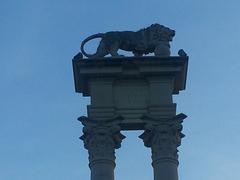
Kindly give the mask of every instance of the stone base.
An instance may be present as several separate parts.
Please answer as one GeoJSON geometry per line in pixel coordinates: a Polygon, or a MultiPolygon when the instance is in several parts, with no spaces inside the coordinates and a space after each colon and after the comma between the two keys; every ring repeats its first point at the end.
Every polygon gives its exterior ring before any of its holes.
{"type": "Polygon", "coordinates": [[[147,114],[156,118],[157,119],[170,119],[176,115],[176,105],[172,99],[172,94],[178,94],[180,91],[185,89],[188,60],[188,57],[152,57],[146,56],[144,57],[100,58],[101,59],[74,59],[73,62],[75,85],[76,91],[81,93],[85,96],[91,96],[91,105],[88,106],[88,117],[100,121],[106,119],[110,119],[117,116],[121,116],[123,120],[120,127],[124,130],[143,130],[144,122],[140,119],[143,115],[147,114]]]}
{"type": "Polygon", "coordinates": [[[88,117],[80,117],[79,119],[83,125],[83,134],[80,138],[84,143],[84,147],[88,150],[89,156],[89,166],[91,170],[91,180],[114,180],[115,154],[115,149],[120,148],[121,143],[125,136],[121,134],[121,130],[144,130],[143,134],[139,136],[143,141],[145,146],[151,148],[152,154],[152,164],[154,172],[154,180],[178,180],[177,168],[178,164],[178,158],[177,149],[181,143],[181,139],[185,136],[181,133],[183,120],[187,116],[183,114],[176,115],[176,105],[173,101],[172,96],[180,91],[185,89],[188,60],[188,56],[174,57],[152,57],[147,56],[143,57],[104,58],[98,59],[73,59],[73,66],[76,92],[82,93],[85,96],[91,96],[91,104],[87,106],[88,117]]]}

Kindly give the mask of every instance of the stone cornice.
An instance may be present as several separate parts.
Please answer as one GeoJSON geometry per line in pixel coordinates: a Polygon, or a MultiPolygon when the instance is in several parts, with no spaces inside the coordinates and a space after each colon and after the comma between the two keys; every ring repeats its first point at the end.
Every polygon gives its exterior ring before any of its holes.
{"type": "Polygon", "coordinates": [[[113,78],[111,79],[122,77],[134,78],[138,77],[141,78],[145,78],[154,76],[159,77],[174,77],[174,94],[178,94],[180,90],[184,90],[186,85],[187,70],[188,64],[188,57],[186,56],[159,57],[152,56],[145,56],[141,57],[132,57],[114,58],[110,57],[94,59],[88,59],[74,58],[73,61],[75,88],[76,92],[83,93],[84,96],[88,96],[90,95],[88,82],[94,78],[113,78]]]}

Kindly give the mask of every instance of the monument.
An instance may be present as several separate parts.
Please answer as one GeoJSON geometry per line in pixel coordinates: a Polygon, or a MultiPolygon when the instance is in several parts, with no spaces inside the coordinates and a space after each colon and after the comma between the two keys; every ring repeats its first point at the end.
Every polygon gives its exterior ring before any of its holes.
{"type": "Polygon", "coordinates": [[[125,136],[121,134],[121,131],[132,130],[144,130],[144,133],[138,137],[143,140],[145,146],[151,148],[152,156],[152,164],[154,172],[154,180],[178,180],[178,149],[184,136],[182,133],[182,122],[187,116],[183,114],[176,114],[176,105],[173,101],[172,96],[185,89],[188,63],[188,56],[183,50],[179,50],[178,56],[171,56],[170,49],[170,43],[175,34],[174,30],[158,24],[154,24],[149,27],[135,32],[129,31],[118,32],[118,31],[96,34],[89,37],[82,42],[81,49],[82,53],[80,53],[73,58],[73,67],[75,86],[75,91],[91,98],[91,103],[87,107],[87,117],[83,116],[78,119],[83,125],[83,134],[80,138],[84,143],[84,147],[88,150],[89,156],[89,165],[91,172],[91,180],[114,180],[115,156],[115,149],[120,148],[121,143],[125,136]],[[95,54],[87,54],[84,49],[84,44],[93,38],[102,38],[95,54]],[[129,58],[117,53],[119,49],[132,52],[134,56],[129,58]],[[154,53],[154,56],[145,56],[150,53],[154,53]],[[83,58],[84,55],[89,58],[83,58]]]}

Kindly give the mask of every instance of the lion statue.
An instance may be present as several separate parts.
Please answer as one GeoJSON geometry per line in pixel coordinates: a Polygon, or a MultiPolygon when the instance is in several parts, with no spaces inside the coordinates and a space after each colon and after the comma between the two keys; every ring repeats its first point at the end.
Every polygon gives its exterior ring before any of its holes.
{"type": "Polygon", "coordinates": [[[175,35],[175,31],[162,25],[158,24],[153,24],[148,27],[135,32],[131,31],[112,31],[104,33],[100,33],[90,36],[83,41],[81,45],[81,50],[82,54],[89,58],[99,58],[104,57],[109,54],[113,57],[121,57],[124,55],[119,55],[118,52],[119,49],[132,52],[136,56],[141,56],[144,54],[154,53],[155,56],[170,56],[170,42],[175,35]],[[99,45],[95,54],[87,54],[84,49],[84,45],[89,41],[96,38],[101,38],[99,45]]]}

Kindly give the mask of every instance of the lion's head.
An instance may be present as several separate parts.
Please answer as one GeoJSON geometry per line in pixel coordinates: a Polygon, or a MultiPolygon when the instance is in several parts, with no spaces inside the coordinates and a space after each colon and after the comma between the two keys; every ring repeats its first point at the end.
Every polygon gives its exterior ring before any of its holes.
{"type": "Polygon", "coordinates": [[[151,26],[147,28],[148,32],[149,30],[151,35],[151,40],[164,41],[172,41],[172,40],[175,35],[175,31],[169,28],[162,25],[155,23],[157,24],[152,24],[151,26]]]}

